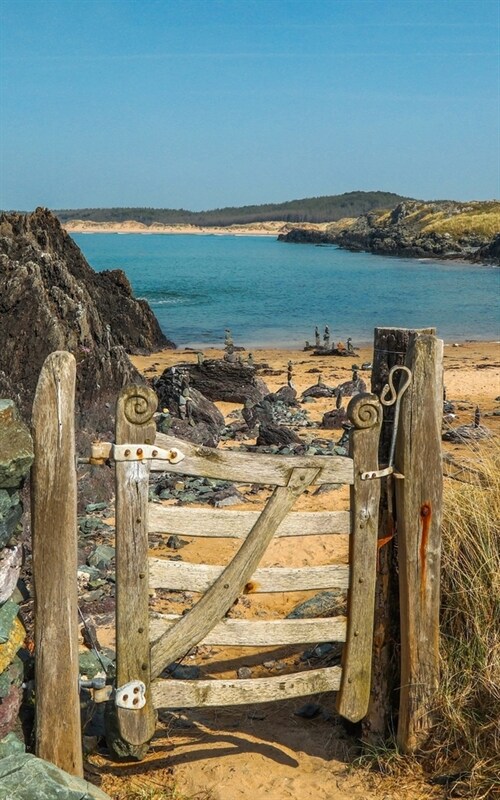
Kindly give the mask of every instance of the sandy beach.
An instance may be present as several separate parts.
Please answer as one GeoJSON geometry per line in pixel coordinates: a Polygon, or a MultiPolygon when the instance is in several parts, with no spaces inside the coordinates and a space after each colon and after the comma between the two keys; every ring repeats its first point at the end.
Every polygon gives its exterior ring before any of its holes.
{"type": "Polygon", "coordinates": [[[132,220],[123,222],[114,223],[76,220],[72,220],[63,224],[64,229],[69,233],[90,234],[100,233],[125,235],[130,234],[162,234],[171,235],[180,234],[201,235],[264,236],[276,237],[281,233],[286,233],[293,228],[313,229],[320,231],[325,230],[328,223],[313,224],[309,223],[289,223],[282,221],[262,222],[237,225],[206,227],[187,224],[179,224],[165,225],[158,223],[146,224],[132,220]]]}
{"type": "MultiPolygon", "coordinates": [[[[267,800],[306,799],[368,800],[442,797],[441,788],[429,786],[418,772],[410,779],[392,779],[363,770],[352,770],[349,765],[356,752],[356,742],[348,737],[335,712],[333,694],[315,698],[320,710],[311,720],[299,715],[309,698],[271,704],[221,709],[198,709],[175,713],[160,712],[157,733],[144,762],[116,764],[96,755],[91,758],[103,778],[102,788],[118,799],[132,788],[157,789],[174,781],[181,796],[211,800],[234,800],[265,796],[267,800]]],[[[498,435],[500,416],[489,416],[500,407],[500,345],[486,341],[445,345],[445,381],[448,399],[455,403],[457,416],[452,425],[471,422],[477,404],[483,413],[483,423],[498,435]]],[[[255,678],[300,670],[304,647],[263,649],[198,647],[196,653],[186,658],[183,665],[199,667],[201,677],[236,678],[238,668],[247,667],[255,678]]],[[[310,352],[267,349],[253,351],[255,363],[265,362],[276,374],[263,376],[271,391],[285,385],[288,361],[293,362],[293,381],[299,393],[317,382],[319,374],[324,382],[332,386],[351,377],[351,363],[371,362],[371,348],[365,347],[352,358],[313,356],[310,352]]],[[[308,536],[306,545],[293,539],[274,540],[265,555],[261,565],[313,565],[347,562],[347,536],[308,536]]],[[[315,593],[245,595],[234,609],[234,617],[273,619],[285,616],[295,605],[315,593]]],[[[188,543],[182,550],[183,561],[224,564],[236,550],[233,540],[187,538],[188,543]]],[[[149,377],[172,365],[196,361],[196,353],[179,349],[132,357],[133,364],[149,377]]],[[[348,487],[316,495],[313,491],[300,497],[296,510],[344,510],[348,508],[348,487]]],[[[182,610],[175,598],[164,594],[152,597],[153,610],[177,613],[182,610]]],[[[306,406],[311,419],[319,422],[324,412],[332,408],[332,399],[320,399],[306,406]]],[[[267,495],[264,490],[255,494],[245,493],[245,502],[232,509],[259,508],[267,495]]],[[[315,429],[314,435],[338,439],[341,432],[315,429]]],[[[225,417],[240,406],[229,403],[217,403],[225,417]]],[[[113,631],[101,631],[101,640],[113,644],[113,631]]],[[[463,453],[463,446],[445,446],[459,458],[463,453]]],[[[221,357],[221,350],[206,350],[205,357],[221,357]]],[[[369,371],[360,373],[369,384],[369,371]]]]}

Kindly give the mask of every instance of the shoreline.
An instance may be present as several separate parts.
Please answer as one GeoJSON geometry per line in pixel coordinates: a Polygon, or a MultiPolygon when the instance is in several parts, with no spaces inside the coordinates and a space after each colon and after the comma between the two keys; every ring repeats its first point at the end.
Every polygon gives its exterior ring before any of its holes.
{"type": "MultiPolygon", "coordinates": [[[[461,398],[488,399],[488,404],[495,404],[496,397],[500,395],[500,342],[476,340],[462,343],[452,342],[445,342],[444,362],[445,382],[450,392],[461,398]]],[[[356,353],[351,356],[324,355],[314,356],[312,352],[292,347],[288,348],[272,346],[252,349],[247,347],[240,353],[245,361],[248,357],[248,353],[252,351],[255,361],[267,361],[282,370],[278,378],[270,377],[265,378],[273,390],[286,383],[286,368],[289,360],[293,361],[295,378],[298,384],[308,381],[307,385],[316,382],[316,375],[311,372],[311,368],[317,368],[326,375],[330,372],[350,376],[352,362],[371,363],[373,354],[373,341],[368,344],[356,344],[356,353]]],[[[146,355],[129,355],[130,360],[142,374],[148,368],[155,367],[155,374],[159,375],[165,368],[180,363],[197,362],[197,350],[179,347],[175,349],[165,349],[146,355]]],[[[224,350],[222,343],[212,348],[205,347],[204,355],[207,359],[223,357],[224,350]]],[[[370,377],[371,369],[360,373],[365,379],[370,377]]],[[[148,371],[148,377],[153,373],[148,371]]],[[[327,401],[331,405],[331,399],[327,401]]]]}
{"type": "MultiPolygon", "coordinates": [[[[61,223],[67,234],[88,235],[100,234],[124,236],[129,235],[165,236],[180,235],[230,237],[274,238],[279,241],[280,234],[286,234],[293,229],[322,233],[330,223],[289,223],[284,221],[276,222],[250,223],[246,225],[220,226],[209,227],[184,224],[161,225],[157,222],[150,225],[133,221],[120,223],[107,223],[76,221],[61,223]]],[[[443,257],[433,256],[413,256],[401,254],[383,253],[347,247],[333,242],[326,243],[302,242],[313,246],[334,247],[348,253],[362,252],[374,256],[390,258],[397,258],[414,262],[431,262],[482,267],[497,267],[498,265],[485,261],[474,261],[466,258],[462,255],[443,257]]]]}
{"type": "Polygon", "coordinates": [[[276,237],[281,233],[287,233],[293,228],[300,228],[306,230],[312,230],[323,231],[329,223],[289,223],[285,221],[260,222],[227,226],[199,226],[188,224],[174,224],[166,225],[155,223],[149,225],[131,220],[125,222],[113,223],[76,220],[61,224],[64,230],[70,235],[74,233],[79,234],[156,235],[239,236],[255,236],[276,237]]]}
{"type": "MultiPolygon", "coordinates": [[[[348,356],[334,356],[322,353],[317,356],[312,353],[315,348],[306,350],[298,344],[285,344],[278,340],[260,343],[245,342],[239,346],[243,347],[242,353],[265,351],[282,351],[300,353],[306,358],[342,358],[348,360],[348,356]]],[[[195,354],[201,351],[223,351],[223,342],[222,337],[220,341],[203,343],[193,342],[181,343],[173,350],[166,348],[157,353],[161,353],[165,351],[190,354],[195,354]]],[[[498,356],[500,360],[500,340],[491,337],[470,339],[453,338],[448,340],[441,336],[437,330],[437,337],[443,339],[444,347],[464,347],[471,345],[498,347],[499,351],[498,356]]],[[[368,350],[373,347],[373,339],[357,339],[351,337],[355,342],[354,346],[358,350],[368,350]]],[[[357,358],[355,353],[353,359],[357,358]]]]}

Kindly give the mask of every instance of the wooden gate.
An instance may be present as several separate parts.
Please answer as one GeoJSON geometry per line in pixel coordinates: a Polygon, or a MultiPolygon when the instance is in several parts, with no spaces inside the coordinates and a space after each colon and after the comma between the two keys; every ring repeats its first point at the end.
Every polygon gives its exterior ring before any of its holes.
{"type": "Polygon", "coordinates": [[[382,414],[378,397],[368,394],[355,396],[347,409],[353,426],[349,457],[291,457],[261,454],[247,454],[202,447],[154,432],[155,394],[144,386],[124,388],[117,403],[116,445],[99,445],[93,455],[115,459],[116,469],[117,712],[120,735],[133,746],[149,741],[156,727],[154,709],[254,703],[338,690],[337,708],[340,714],[355,722],[366,714],[370,690],[374,602],[380,481],[361,479],[363,474],[377,469],[378,445],[382,414]],[[323,641],[345,642],[341,667],[333,666],[276,677],[233,680],[171,680],[160,677],[164,670],[198,644],[249,646],[312,644],[323,641]],[[148,504],[149,470],[275,487],[262,512],[174,508],[148,504]],[[337,588],[348,591],[348,617],[254,621],[227,619],[226,614],[248,585],[256,592],[284,592],[337,588]],[[349,565],[294,568],[257,568],[273,537],[319,534],[350,533],[349,565]],[[197,565],[148,557],[148,529],[207,537],[233,537],[243,541],[234,558],[225,566],[197,565]],[[296,500],[308,487],[332,484],[350,484],[350,512],[292,512],[296,500]],[[156,614],[151,620],[148,605],[150,587],[197,592],[203,595],[191,610],[180,616],[156,614]]]}
{"type": "MultiPolygon", "coordinates": [[[[94,444],[91,462],[113,459],[116,471],[116,552],[117,676],[115,698],[120,736],[133,747],[148,742],[155,730],[155,708],[253,703],[336,690],[338,712],[352,721],[359,720],[382,699],[387,704],[391,697],[379,668],[385,621],[401,616],[401,627],[395,639],[401,649],[398,740],[402,749],[413,750],[431,724],[434,693],[439,674],[439,576],[441,492],[442,343],[434,335],[395,331],[407,337],[406,363],[413,376],[410,390],[403,397],[398,435],[375,394],[357,395],[347,407],[352,426],[349,457],[293,457],[241,453],[202,447],[156,433],[153,417],[157,403],[155,393],[143,386],[125,388],[117,401],[116,442],[94,444]],[[309,644],[324,641],[343,641],[342,665],[268,678],[185,681],[162,678],[162,671],[198,644],[252,646],[309,644]],[[275,487],[262,512],[163,507],[148,503],[150,470],[275,487]],[[249,584],[257,591],[272,592],[342,588],[348,590],[347,617],[245,621],[226,617],[228,611],[249,584]],[[349,564],[300,568],[259,568],[259,563],[272,538],[328,534],[349,535],[349,564]],[[148,530],[211,537],[233,537],[243,544],[227,566],[195,565],[149,557],[148,530]],[[333,483],[350,485],[350,512],[293,512],[295,500],[309,487],[333,483]],[[387,537],[386,509],[379,534],[380,477],[393,473],[394,442],[396,461],[405,478],[382,488],[395,500],[399,564],[382,559],[377,578],[377,550],[397,533],[394,522],[387,537]],[[202,597],[185,616],[149,614],[149,588],[191,589],[202,597]],[[379,441],[382,421],[391,423],[392,441],[388,468],[378,469],[379,441]],[[399,602],[387,604],[388,575],[399,578],[399,602]],[[374,597],[376,584],[377,642],[373,642],[374,597]],[[376,670],[370,699],[372,659],[376,670]]],[[[33,411],[34,464],[32,479],[33,570],[35,581],[36,713],[37,754],[78,775],[82,769],[78,691],[76,555],[77,543],[74,413],[75,360],[68,352],[50,354],[40,376],[33,411]],[[54,705],[54,697],[63,698],[65,703],[54,705]]],[[[382,384],[390,377],[390,363],[402,366],[405,347],[392,345],[394,329],[386,329],[388,358],[382,384]]]]}

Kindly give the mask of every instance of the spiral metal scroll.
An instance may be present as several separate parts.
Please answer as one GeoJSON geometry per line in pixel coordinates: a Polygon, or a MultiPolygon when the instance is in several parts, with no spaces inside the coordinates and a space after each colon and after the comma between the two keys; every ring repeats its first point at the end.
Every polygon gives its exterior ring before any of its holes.
{"type": "Polygon", "coordinates": [[[128,422],[137,425],[143,425],[148,423],[157,409],[158,399],[154,391],[148,387],[144,386],[135,386],[130,388],[130,394],[124,398],[123,407],[124,415],[128,422]]]}
{"type": "Polygon", "coordinates": [[[368,393],[361,393],[353,397],[350,402],[347,409],[347,414],[349,419],[357,429],[364,429],[369,428],[375,425],[379,422],[381,411],[380,401],[376,395],[368,393]]]}

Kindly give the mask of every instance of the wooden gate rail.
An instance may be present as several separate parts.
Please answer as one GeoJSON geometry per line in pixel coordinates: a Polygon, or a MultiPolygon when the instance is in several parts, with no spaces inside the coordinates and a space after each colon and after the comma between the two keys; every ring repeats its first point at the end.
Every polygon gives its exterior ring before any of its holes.
{"type": "MultiPolygon", "coordinates": [[[[202,537],[245,539],[261,513],[256,511],[239,511],[177,507],[167,507],[150,502],[148,520],[150,533],[164,533],[202,537]]],[[[342,534],[350,534],[350,514],[347,510],[335,512],[293,512],[283,520],[274,534],[275,538],[327,534],[335,533],[342,534]]]]}

